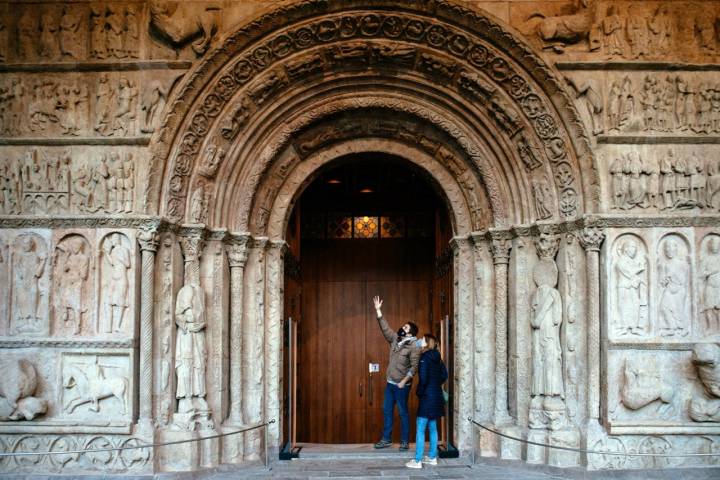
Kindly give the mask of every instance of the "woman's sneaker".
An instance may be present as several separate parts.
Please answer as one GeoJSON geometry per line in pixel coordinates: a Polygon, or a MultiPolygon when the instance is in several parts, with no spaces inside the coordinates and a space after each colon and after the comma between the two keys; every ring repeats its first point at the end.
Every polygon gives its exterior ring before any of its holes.
{"type": "Polygon", "coordinates": [[[437,464],[437,458],[431,458],[427,456],[425,456],[421,462],[429,465],[433,465],[436,466],[437,464]]]}
{"type": "Polygon", "coordinates": [[[374,444],[374,448],[376,449],[380,449],[389,447],[393,444],[392,443],[391,441],[385,439],[381,439],[380,441],[374,444]]]}
{"type": "Polygon", "coordinates": [[[420,469],[422,468],[422,462],[419,462],[414,459],[411,460],[405,464],[407,468],[420,469]]]}

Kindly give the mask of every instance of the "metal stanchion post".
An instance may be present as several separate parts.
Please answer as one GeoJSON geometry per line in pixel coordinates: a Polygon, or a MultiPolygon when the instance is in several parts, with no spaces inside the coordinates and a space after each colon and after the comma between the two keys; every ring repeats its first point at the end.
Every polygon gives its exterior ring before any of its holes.
{"type": "Polygon", "coordinates": [[[264,430],[264,451],[265,469],[269,469],[268,445],[268,424],[266,423],[264,430]]]}

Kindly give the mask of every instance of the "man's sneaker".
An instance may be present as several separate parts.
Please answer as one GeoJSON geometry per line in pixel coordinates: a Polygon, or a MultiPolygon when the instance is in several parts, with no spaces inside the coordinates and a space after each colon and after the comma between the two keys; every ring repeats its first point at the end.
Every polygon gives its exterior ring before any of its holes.
{"type": "Polygon", "coordinates": [[[411,460],[405,464],[407,468],[420,469],[422,468],[422,462],[419,462],[414,459],[411,460]]]}
{"type": "MultiPolygon", "coordinates": [[[[399,450],[403,451],[409,449],[409,445],[408,442],[401,442],[399,448],[399,450]]],[[[419,468],[421,467],[416,467],[419,468]]]]}
{"type": "Polygon", "coordinates": [[[392,442],[385,439],[381,439],[380,441],[374,444],[374,448],[376,449],[380,449],[390,447],[392,444],[392,442]]]}
{"type": "Polygon", "coordinates": [[[427,456],[424,456],[422,463],[429,464],[427,465],[432,465],[436,466],[437,464],[437,458],[431,458],[427,456]]]}

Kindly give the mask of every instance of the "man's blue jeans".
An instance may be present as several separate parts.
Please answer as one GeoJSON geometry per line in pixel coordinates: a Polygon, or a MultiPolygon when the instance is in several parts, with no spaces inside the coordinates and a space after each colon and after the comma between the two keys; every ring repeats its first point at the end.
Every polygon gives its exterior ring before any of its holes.
{"type": "Polygon", "coordinates": [[[411,388],[410,384],[406,384],[404,388],[399,388],[391,383],[387,383],[384,395],[384,401],[383,408],[384,418],[383,439],[392,441],[392,435],[394,411],[394,406],[397,402],[401,424],[401,442],[409,442],[409,427],[408,398],[409,392],[411,388]]]}
{"type": "Polygon", "coordinates": [[[428,456],[430,458],[437,458],[438,436],[437,427],[437,423],[435,419],[430,419],[422,417],[417,417],[416,440],[416,451],[415,460],[419,462],[422,461],[424,452],[425,432],[426,425],[429,430],[429,440],[430,442],[428,456]]]}

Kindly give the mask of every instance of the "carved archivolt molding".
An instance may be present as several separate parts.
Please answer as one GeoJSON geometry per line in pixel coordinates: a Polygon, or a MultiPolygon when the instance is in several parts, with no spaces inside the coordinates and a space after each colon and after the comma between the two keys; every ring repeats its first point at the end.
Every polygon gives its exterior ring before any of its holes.
{"type": "MultiPolygon", "coordinates": [[[[363,73],[386,70],[411,77],[419,84],[447,86],[495,121],[497,132],[514,145],[529,171],[539,160],[550,164],[558,195],[558,206],[563,218],[574,218],[584,210],[593,211],[596,200],[596,180],[585,135],[576,113],[554,73],[529,49],[501,27],[479,13],[447,1],[368,1],[334,2],[309,0],[304,2],[283,5],[231,35],[190,74],[179,89],[163,125],[153,139],[152,175],[148,202],[151,210],[160,211],[173,220],[181,218],[191,193],[189,180],[214,131],[225,142],[215,149],[227,149],[243,128],[257,125],[253,120],[286,91],[299,89],[315,74],[329,75],[337,71],[363,73]],[[593,172],[580,178],[580,168],[593,172]],[[277,29],[280,19],[286,27],[277,29]]],[[[221,164],[226,156],[218,155],[216,159],[221,164]]]]}

